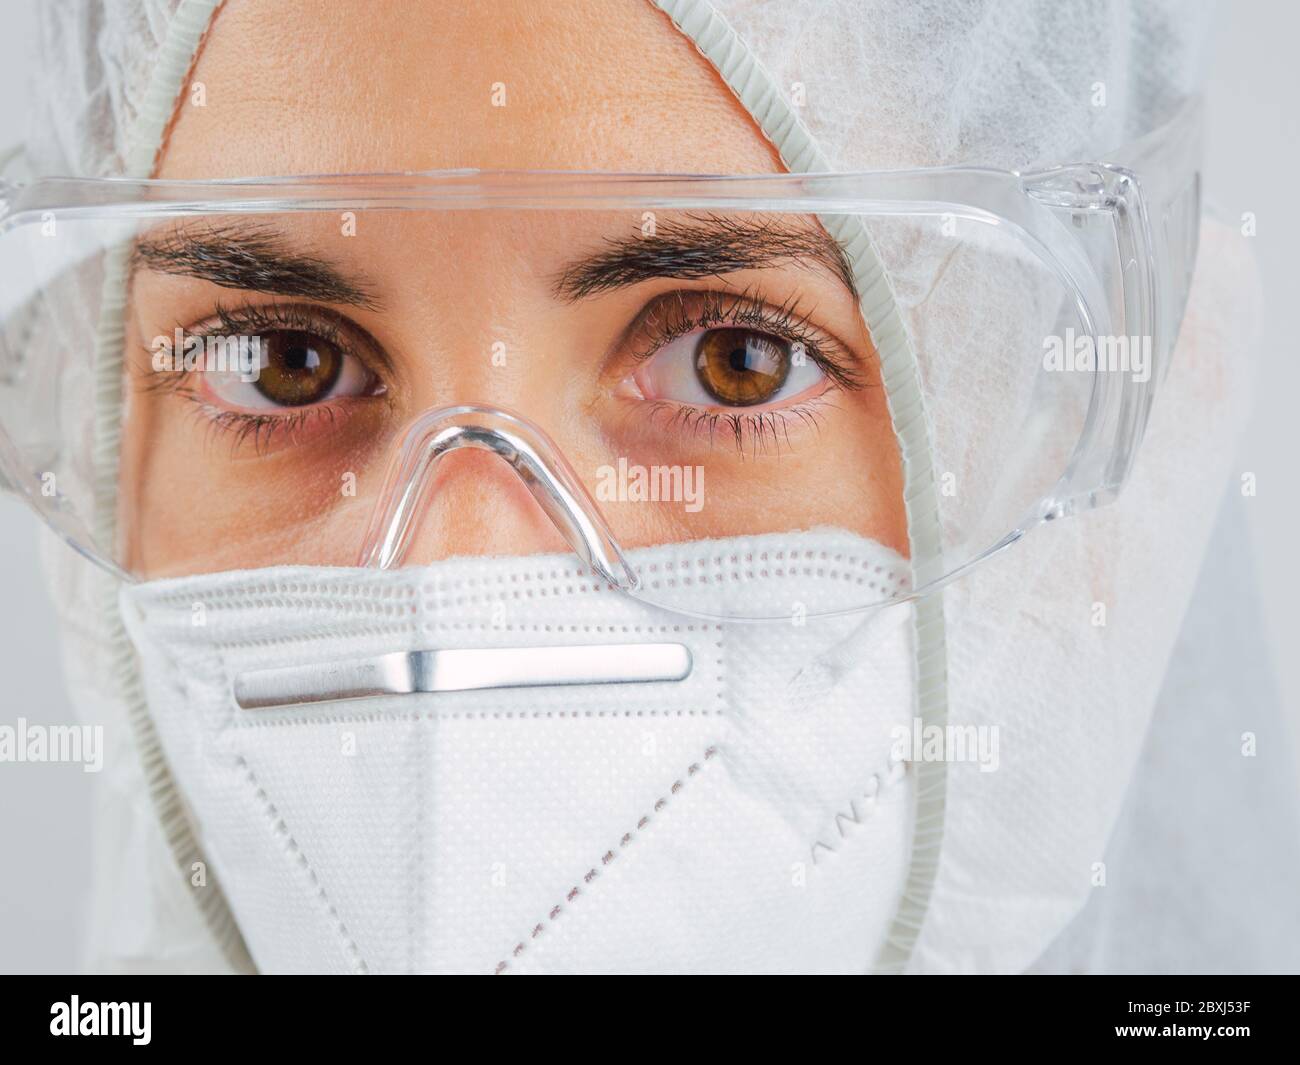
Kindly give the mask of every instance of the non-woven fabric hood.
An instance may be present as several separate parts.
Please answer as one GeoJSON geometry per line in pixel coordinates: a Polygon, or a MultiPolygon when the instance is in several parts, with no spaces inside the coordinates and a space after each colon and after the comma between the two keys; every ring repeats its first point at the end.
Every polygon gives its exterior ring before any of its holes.
{"type": "MultiPolygon", "coordinates": [[[[1248,386],[1246,367],[1223,365],[1229,341],[1239,351],[1250,306],[1241,246],[1223,231],[1207,229],[1187,322],[1133,479],[1117,506],[1047,528],[917,609],[919,715],[929,722],[998,730],[1002,757],[995,774],[961,766],[928,771],[913,849],[913,878],[898,919],[896,967],[911,971],[1017,971],[1031,964],[1088,900],[1127,782],[1134,773],[1156,695],[1206,545],[1248,386]]],[[[1054,5],[1038,2],[857,3],[754,0],[653,0],[734,91],[793,172],[973,164],[1012,168],[1095,159],[1157,127],[1197,90],[1209,16],[1173,3],[1054,5]]],[[[29,155],[37,173],[149,176],[183,81],[218,5],[210,0],[112,0],[98,5],[52,3],[40,6],[45,52],[29,155]]],[[[934,453],[924,417],[896,421],[907,473],[912,557],[922,567],[936,473],[950,471],[976,487],[984,470],[964,468],[961,440],[997,432],[1008,375],[966,356],[961,341],[971,314],[1007,322],[1008,337],[1033,334],[1035,326],[1015,303],[993,304],[979,274],[929,248],[916,248],[907,271],[883,279],[871,274],[874,258],[847,232],[833,233],[854,251],[866,320],[887,361],[885,379],[894,409],[913,409],[908,390],[953,389],[971,397],[959,424],[942,427],[947,453],[934,453]],[[928,349],[952,351],[952,361],[923,377],[908,356],[907,332],[928,329],[928,349]]],[[[180,799],[169,795],[161,831],[149,792],[158,788],[156,750],[121,760],[103,807],[96,968],[215,966],[215,943],[234,940],[219,903],[208,909],[208,928],[187,901],[169,852],[189,847],[180,799]]],[[[50,560],[74,649],[68,666],[75,690],[101,693],[110,673],[118,690],[82,702],[125,745],[131,715],[140,729],[143,702],[111,588],[68,553],[50,560]]]]}

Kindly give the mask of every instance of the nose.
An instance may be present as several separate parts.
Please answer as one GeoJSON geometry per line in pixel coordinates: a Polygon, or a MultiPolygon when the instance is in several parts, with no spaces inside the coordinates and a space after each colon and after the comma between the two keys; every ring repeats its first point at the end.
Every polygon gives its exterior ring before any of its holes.
{"type": "Polygon", "coordinates": [[[456,556],[525,555],[566,550],[566,543],[511,467],[491,452],[466,448],[447,455],[429,474],[429,481],[402,563],[415,565],[456,556]]]}
{"type": "Polygon", "coordinates": [[[539,553],[568,545],[592,570],[594,575],[621,589],[633,589],[637,582],[593,500],[550,438],[538,427],[511,412],[483,406],[456,406],[429,411],[416,420],[398,445],[371,519],[359,561],[364,566],[383,568],[462,555],[539,553]]]}

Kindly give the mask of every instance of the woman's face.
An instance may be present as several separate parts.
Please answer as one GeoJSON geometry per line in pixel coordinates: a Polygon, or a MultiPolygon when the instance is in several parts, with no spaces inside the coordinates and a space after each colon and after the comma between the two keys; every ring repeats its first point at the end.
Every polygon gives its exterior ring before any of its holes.
{"type": "MultiPolygon", "coordinates": [[[[147,576],[292,563],[352,565],[389,459],[420,412],[476,402],[510,409],[545,429],[589,488],[622,546],[836,525],[907,552],[898,455],[874,354],[841,253],[811,216],[624,211],[425,210],[251,215],[160,226],[141,235],[134,260],[128,321],[129,397],[123,456],[122,522],[128,568],[147,576]],[[187,334],[260,336],[263,366],[256,382],[228,372],[153,373],[151,342],[180,328],[187,334]],[[599,479],[618,465],[703,470],[698,499],[649,504],[601,491],[599,479]]],[[[714,72],[663,16],[641,1],[419,5],[230,0],[210,29],[158,161],[158,178],[182,179],[482,168],[717,173],[781,173],[779,158],[714,72]]],[[[484,453],[456,452],[439,469],[435,493],[409,559],[564,550],[564,543],[508,467],[484,453]]]]}

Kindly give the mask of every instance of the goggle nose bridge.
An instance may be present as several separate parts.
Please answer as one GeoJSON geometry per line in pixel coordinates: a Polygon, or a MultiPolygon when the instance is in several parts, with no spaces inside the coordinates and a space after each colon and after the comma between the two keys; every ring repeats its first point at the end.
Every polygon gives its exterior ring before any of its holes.
{"type": "Polygon", "coordinates": [[[409,549],[432,486],[434,471],[443,457],[464,447],[490,452],[510,467],[579,558],[600,578],[620,590],[633,591],[638,582],[596,504],[554,442],[541,429],[521,417],[503,409],[477,405],[462,405],[429,410],[416,419],[406,432],[385,473],[384,483],[369,523],[357,564],[364,567],[388,569],[401,564],[409,549]]]}

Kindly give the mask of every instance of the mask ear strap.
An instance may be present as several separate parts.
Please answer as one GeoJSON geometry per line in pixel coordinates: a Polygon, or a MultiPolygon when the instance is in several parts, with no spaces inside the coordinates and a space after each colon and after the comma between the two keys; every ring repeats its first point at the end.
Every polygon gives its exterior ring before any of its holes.
{"type": "Polygon", "coordinates": [[[380,497],[372,514],[357,564],[363,567],[386,569],[399,565],[407,553],[423,509],[431,493],[434,472],[442,457],[464,447],[490,452],[509,465],[576,554],[601,579],[621,591],[634,591],[638,582],[592,498],[558,448],[542,430],[519,416],[496,408],[468,405],[435,409],[420,416],[405,435],[388,468],[380,497]]]}

